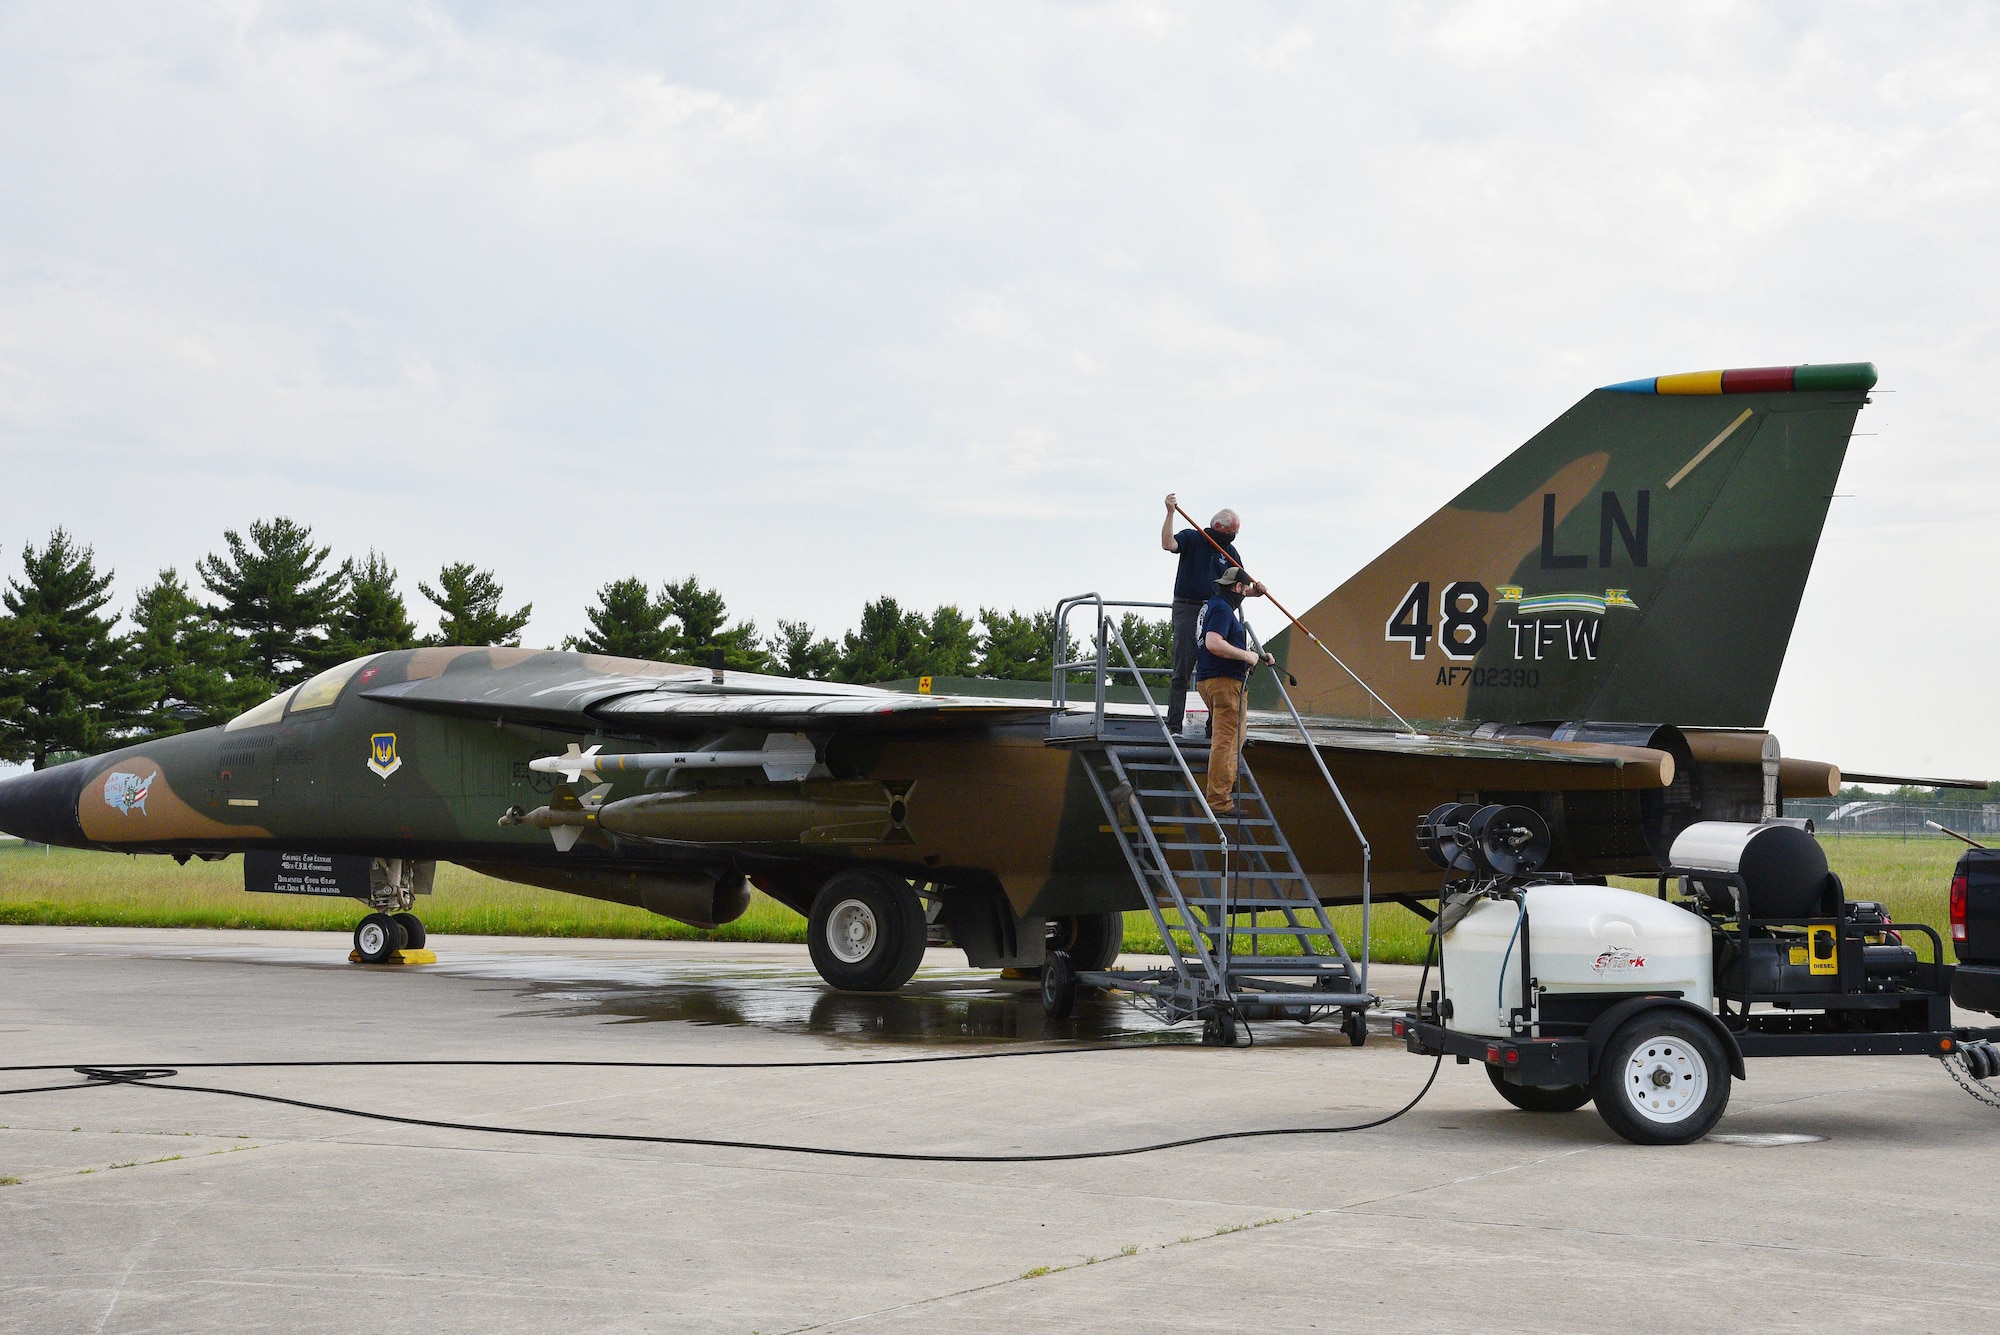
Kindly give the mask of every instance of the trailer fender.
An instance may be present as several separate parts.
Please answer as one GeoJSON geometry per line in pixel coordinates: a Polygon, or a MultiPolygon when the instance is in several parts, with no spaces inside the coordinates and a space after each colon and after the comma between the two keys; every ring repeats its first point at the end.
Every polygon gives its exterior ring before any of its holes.
{"type": "Polygon", "coordinates": [[[1713,1013],[1681,998],[1653,996],[1635,996],[1610,1007],[1592,1022],[1585,1034],[1589,1047],[1590,1068],[1594,1077],[1601,1052],[1613,1033],[1629,1018],[1640,1011],[1654,1007],[1672,1008],[1697,1018],[1707,1026],[1724,1049],[1732,1076],[1740,1081],[1747,1078],[1744,1059],[1735,1037],[1713,1013]]]}

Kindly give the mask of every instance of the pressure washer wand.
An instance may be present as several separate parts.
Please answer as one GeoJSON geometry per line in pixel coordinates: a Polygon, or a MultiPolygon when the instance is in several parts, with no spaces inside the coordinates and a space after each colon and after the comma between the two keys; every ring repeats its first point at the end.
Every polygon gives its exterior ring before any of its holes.
{"type": "Polygon", "coordinates": [[[1928,827],[1939,831],[1976,849],[1984,849],[1985,846],[1965,835],[1949,828],[1935,821],[1927,819],[1924,823],[1928,827]]]}
{"type": "MultiPolygon", "coordinates": [[[[1417,736],[1417,730],[1378,694],[1329,647],[1300,622],[1267,588],[1263,594],[1288,622],[1318,647],[1358,684],[1378,704],[1400,723],[1408,734],[1417,736]]],[[[1236,559],[1201,525],[1176,502],[1174,508],[1217,553],[1235,564],[1236,559]]]]}

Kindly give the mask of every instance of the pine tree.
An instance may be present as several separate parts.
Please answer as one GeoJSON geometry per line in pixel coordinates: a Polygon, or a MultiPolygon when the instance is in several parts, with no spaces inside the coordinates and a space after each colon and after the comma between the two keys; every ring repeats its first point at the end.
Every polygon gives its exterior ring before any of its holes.
{"type": "Polygon", "coordinates": [[[667,623],[670,609],[664,599],[655,599],[644,581],[636,576],[607,583],[597,591],[598,604],[585,612],[591,630],[583,636],[567,637],[563,647],[585,653],[665,662],[674,656],[676,633],[667,623]]]}
{"type": "Polygon", "coordinates": [[[807,623],[779,620],[777,634],[767,642],[767,651],[772,671],[788,677],[825,681],[834,677],[840,665],[840,650],[831,640],[815,637],[812,627],[807,623]]]}
{"type": "Polygon", "coordinates": [[[211,554],[196,566],[205,588],[222,600],[216,611],[222,623],[243,638],[257,675],[282,687],[304,679],[329,658],[328,632],[338,616],[352,568],[348,561],[329,571],[330,548],[312,546],[310,529],[282,516],[273,520],[252,522],[248,544],[233,529],[224,533],[227,554],[211,554]]]}
{"type": "Polygon", "coordinates": [[[977,669],[979,676],[1008,680],[1048,679],[1053,668],[1052,645],[1055,628],[1053,611],[1040,611],[1027,616],[1015,611],[1000,612],[996,609],[982,608],[978,618],[985,629],[977,669]]]}
{"type": "Polygon", "coordinates": [[[955,606],[945,605],[936,608],[925,627],[922,643],[909,664],[913,671],[905,675],[924,676],[972,676],[978,652],[975,634],[976,624],[955,606]]]}
{"type": "Polygon", "coordinates": [[[412,647],[417,641],[416,629],[409,618],[404,600],[396,586],[398,574],[381,554],[371,549],[366,559],[353,569],[345,597],[333,623],[326,656],[330,662],[341,662],[371,654],[412,647]]]}
{"type": "Polygon", "coordinates": [[[39,769],[60,751],[92,752],[129,724],[142,696],[118,671],[118,647],[112,633],[116,618],[99,615],[109,602],[113,571],[97,572],[92,548],[79,545],[59,527],[39,552],[30,544],[23,548],[23,579],[10,581],[0,599],[15,624],[10,634],[19,666],[8,671],[13,685],[0,693],[18,697],[3,744],[14,754],[32,756],[39,769]]]}
{"type": "Polygon", "coordinates": [[[39,660],[40,651],[23,623],[11,616],[0,616],[0,760],[19,761],[29,754],[25,691],[27,682],[39,660]]]}
{"type": "Polygon", "coordinates": [[[725,627],[728,609],[719,592],[702,588],[697,577],[692,574],[683,581],[663,584],[660,601],[676,624],[671,656],[680,662],[707,666],[718,649],[722,650],[724,667],[734,671],[764,672],[768,665],[753,621],[725,627]]]}
{"type": "MultiPolygon", "coordinates": [[[[1121,618],[1118,628],[1138,667],[1171,669],[1172,665],[1172,626],[1169,620],[1144,618],[1129,610],[1121,618]]],[[[1125,667],[1114,643],[1107,651],[1116,666],[1125,667]]]]}
{"type": "Polygon", "coordinates": [[[499,607],[505,592],[490,570],[478,570],[469,563],[454,563],[441,568],[438,590],[420,581],[419,591],[441,610],[439,633],[428,642],[439,645],[519,647],[521,631],[531,617],[532,603],[508,613],[499,607]]]}
{"type": "Polygon", "coordinates": [[[214,613],[194,598],[174,569],[169,567],[137,595],[131,617],[135,627],[122,645],[126,678],[144,695],[136,720],[147,735],[162,735],[219,724],[275,692],[274,684],[256,676],[243,656],[242,645],[219,624],[214,613]]]}
{"type": "Polygon", "coordinates": [[[838,680],[859,683],[871,683],[924,675],[916,670],[930,628],[924,617],[917,612],[904,612],[894,598],[885,596],[864,605],[859,627],[843,637],[838,680]]]}

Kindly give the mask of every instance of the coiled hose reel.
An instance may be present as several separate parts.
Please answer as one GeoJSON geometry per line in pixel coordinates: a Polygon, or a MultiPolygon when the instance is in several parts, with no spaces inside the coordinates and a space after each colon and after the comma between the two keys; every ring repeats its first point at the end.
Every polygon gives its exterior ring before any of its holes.
{"type": "Polygon", "coordinates": [[[1444,871],[1477,876],[1517,877],[1533,875],[1547,862],[1553,840],[1544,817],[1532,808],[1514,805],[1458,803],[1443,803],[1419,819],[1416,830],[1417,844],[1428,860],[1444,871]]]}

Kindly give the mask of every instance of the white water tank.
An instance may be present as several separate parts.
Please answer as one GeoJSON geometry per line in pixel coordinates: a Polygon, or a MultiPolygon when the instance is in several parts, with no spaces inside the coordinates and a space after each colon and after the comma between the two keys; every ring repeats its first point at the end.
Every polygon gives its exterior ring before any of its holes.
{"type": "MultiPolygon", "coordinates": [[[[1698,1006],[1712,1008],[1712,949],[1710,924],[1696,915],[1652,896],[1604,886],[1543,884],[1524,890],[1531,948],[1530,971],[1548,993],[1678,992],[1698,1006]]],[[[1508,1011],[1520,1006],[1521,964],[1517,906],[1513,901],[1481,899],[1441,941],[1445,995],[1451,1004],[1450,1029],[1488,1036],[1506,1036],[1508,1011]]]]}

